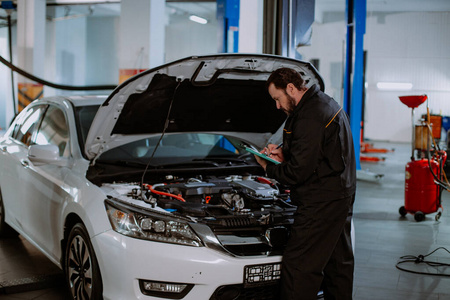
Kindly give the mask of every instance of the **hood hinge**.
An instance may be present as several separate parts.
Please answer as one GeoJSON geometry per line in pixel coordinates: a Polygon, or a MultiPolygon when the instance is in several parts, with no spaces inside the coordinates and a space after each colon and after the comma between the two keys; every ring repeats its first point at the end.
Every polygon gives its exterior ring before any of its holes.
{"type": "Polygon", "coordinates": [[[101,154],[102,154],[105,147],[104,145],[101,145],[95,156],[91,161],[90,166],[94,166],[96,161],[101,154]]]}

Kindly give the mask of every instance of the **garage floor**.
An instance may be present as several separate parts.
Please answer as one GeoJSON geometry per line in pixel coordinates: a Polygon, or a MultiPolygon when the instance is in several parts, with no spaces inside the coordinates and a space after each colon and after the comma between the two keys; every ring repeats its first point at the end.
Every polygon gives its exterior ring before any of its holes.
{"type": "MultiPolygon", "coordinates": [[[[411,156],[410,144],[375,143],[375,148],[395,149],[394,152],[383,154],[366,154],[371,156],[386,157],[385,161],[374,163],[362,163],[362,170],[368,170],[372,173],[385,175],[381,181],[372,182],[359,179],[355,208],[354,221],[356,237],[354,299],[360,300],[375,299],[423,299],[450,300],[450,267],[427,267],[423,264],[402,264],[406,268],[425,273],[449,274],[446,277],[414,274],[398,270],[395,266],[402,255],[425,255],[440,247],[444,247],[450,251],[450,193],[445,191],[442,198],[444,210],[441,220],[435,221],[434,214],[427,215],[425,220],[419,223],[415,221],[413,215],[408,215],[404,218],[399,217],[398,208],[404,204],[404,169],[411,156]]],[[[22,238],[0,240],[0,299],[34,299],[43,300],[68,299],[64,289],[62,273],[32,246],[22,238]]],[[[450,253],[441,249],[424,259],[450,264],[450,253]]]]}

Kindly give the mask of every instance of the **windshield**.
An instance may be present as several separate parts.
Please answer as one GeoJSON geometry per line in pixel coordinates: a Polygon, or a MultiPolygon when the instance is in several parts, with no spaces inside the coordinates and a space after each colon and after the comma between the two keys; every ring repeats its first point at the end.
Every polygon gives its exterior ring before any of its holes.
{"type": "MultiPolygon", "coordinates": [[[[148,164],[151,166],[174,166],[178,164],[189,164],[194,168],[196,163],[204,165],[209,162],[220,163],[239,163],[251,164],[255,163],[253,156],[241,148],[241,145],[246,143],[234,137],[217,134],[205,133],[168,133],[160,140],[160,135],[156,135],[129,143],[107,151],[100,156],[96,161],[99,163],[115,164],[133,166],[144,166],[148,164]],[[159,147],[156,146],[159,141],[159,147]]],[[[77,107],[75,116],[77,122],[79,143],[82,150],[84,148],[85,142],[94,117],[99,107],[98,105],[77,107]]]]}
{"type": "Polygon", "coordinates": [[[86,139],[90,128],[94,118],[98,110],[99,105],[90,105],[88,106],[82,106],[76,107],[75,112],[75,116],[77,129],[78,137],[81,153],[84,153],[84,148],[86,139]]]}
{"type": "Polygon", "coordinates": [[[97,161],[107,163],[128,162],[132,163],[145,164],[149,163],[153,166],[170,165],[200,161],[206,161],[210,160],[215,162],[223,160],[238,159],[247,152],[239,148],[240,141],[233,138],[217,134],[201,133],[181,133],[177,134],[168,134],[163,137],[155,152],[155,148],[161,136],[156,136],[132,142],[110,150],[102,154],[97,161]]]}

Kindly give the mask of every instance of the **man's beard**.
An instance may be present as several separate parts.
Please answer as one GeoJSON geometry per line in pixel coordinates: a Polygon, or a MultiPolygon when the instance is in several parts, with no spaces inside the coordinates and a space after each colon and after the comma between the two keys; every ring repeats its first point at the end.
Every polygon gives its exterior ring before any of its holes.
{"type": "Polygon", "coordinates": [[[295,100],[294,98],[286,93],[286,94],[288,100],[287,105],[288,103],[288,107],[287,108],[283,108],[283,111],[288,115],[289,115],[293,112],[296,105],[295,100]]]}

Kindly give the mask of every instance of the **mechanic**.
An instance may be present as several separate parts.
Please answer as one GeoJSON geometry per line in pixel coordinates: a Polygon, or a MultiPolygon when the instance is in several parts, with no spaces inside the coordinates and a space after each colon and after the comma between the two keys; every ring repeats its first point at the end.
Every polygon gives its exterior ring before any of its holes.
{"type": "Polygon", "coordinates": [[[307,89],[299,73],[290,68],[282,68],[273,72],[267,81],[268,92],[275,101],[278,109],[282,109],[288,115],[283,134],[283,146],[270,144],[261,151],[283,163],[276,165],[255,155],[258,162],[265,170],[268,177],[273,178],[283,184],[290,186],[292,203],[297,206],[294,221],[283,257],[280,295],[280,299],[316,299],[322,287],[325,299],[352,299],[354,263],[351,236],[351,220],[356,188],[356,167],[353,142],[348,117],[335,100],[323,93],[316,84],[307,89]]]}

